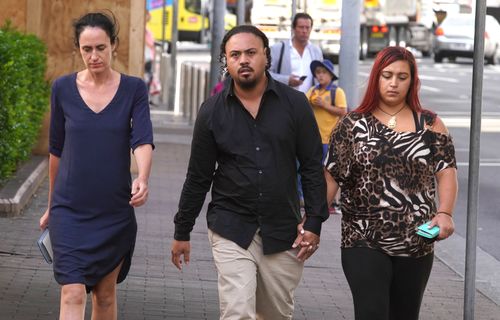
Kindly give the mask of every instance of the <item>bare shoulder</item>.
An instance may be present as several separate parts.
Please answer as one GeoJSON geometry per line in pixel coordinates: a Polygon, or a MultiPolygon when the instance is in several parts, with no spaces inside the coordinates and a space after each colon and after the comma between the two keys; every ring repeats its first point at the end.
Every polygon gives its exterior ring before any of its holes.
{"type": "Polygon", "coordinates": [[[431,127],[429,128],[433,131],[437,133],[447,134],[449,133],[447,127],[439,116],[436,116],[434,121],[431,127]]]}

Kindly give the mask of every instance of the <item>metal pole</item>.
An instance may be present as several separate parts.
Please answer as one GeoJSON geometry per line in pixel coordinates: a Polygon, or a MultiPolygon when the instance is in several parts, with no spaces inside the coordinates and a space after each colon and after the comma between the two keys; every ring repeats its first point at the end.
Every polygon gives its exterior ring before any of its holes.
{"type": "Polygon", "coordinates": [[[237,23],[238,25],[242,25],[245,24],[245,0],[237,0],[237,23]]]}
{"type": "Polygon", "coordinates": [[[162,52],[166,52],[166,43],[165,39],[166,17],[167,13],[166,8],[166,0],[163,0],[162,13],[162,52]]]}
{"type": "Polygon", "coordinates": [[[208,8],[208,4],[202,1],[201,5],[201,17],[202,15],[201,22],[202,28],[201,32],[200,43],[206,43],[207,36],[207,31],[205,28],[205,23],[206,23],[209,11],[208,8]]]}
{"type": "Polygon", "coordinates": [[[210,76],[210,89],[214,88],[219,80],[220,69],[220,65],[218,59],[220,52],[220,45],[222,41],[224,34],[224,21],[226,4],[226,0],[213,0],[213,5],[212,9],[213,13],[213,17],[211,27],[212,32],[211,51],[210,76]]]}
{"type": "Polygon", "coordinates": [[[291,11],[292,9],[291,14],[291,21],[293,21],[293,19],[295,16],[297,12],[297,0],[292,0],[291,11]]]}
{"type": "Polygon", "coordinates": [[[359,13],[361,9],[361,0],[356,1],[342,1],[341,28],[341,35],[339,59],[339,86],[346,92],[347,104],[349,110],[353,109],[357,106],[358,100],[358,87],[357,83],[359,50],[360,40],[360,17],[359,13]]]}
{"type": "Polygon", "coordinates": [[[168,99],[167,110],[174,110],[175,100],[176,85],[177,71],[177,53],[178,31],[178,0],[173,0],[172,5],[172,20],[171,43],[170,71],[169,84],[169,92],[168,99]]]}
{"type": "Polygon", "coordinates": [[[476,0],[475,25],[474,48],[472,80],[472,95],[470,137],[468,185],[467,220],[466,253],[465,278],[464,299],[464,320],[474,320],[476,267],[477,217],[478,201],[480,149],[481,119],[483,78],[484,60],[484,38],[485,26],[486,0],[476,0]]]}

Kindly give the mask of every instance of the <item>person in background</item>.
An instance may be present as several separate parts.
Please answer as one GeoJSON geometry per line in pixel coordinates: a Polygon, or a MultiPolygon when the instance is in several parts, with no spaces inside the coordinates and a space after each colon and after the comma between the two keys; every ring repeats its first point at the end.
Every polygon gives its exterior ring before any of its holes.
{"type": "MultiPolygon", "coordinates": [[[[346,96],[342,88],[338,87],[334,83],[338,78],[334,72],[334,65],[330,60],[324,59],[323,61],[317,60],[312,61],[310,67],[312,73],[319,84],[310,88],[306,95],[313,109],[320,133],[323,147],[323,161],[326,156],[332,130],[338,122],[339,118],[346,114],[347,108],[346,96]]],[[[328,208],[331,215],[340,210],[337,202],[328,208]]]]}
{"type": "Polygon", "coordinates": [[[430,220],[430,227],[439,226],[438,240],[444,240],[454,232],[453,213],[458,189],[455,154],[451,137],[442,120],[433,112],[422,108],[418,95],[420,84],[415,60],[411,52],[401,47],[388,47],[378,53],[371,71],[367,89],[360,106],[342,118],[334,130],[326,159],[327,199],[330,204],[339,187],[341,191],[342,223],[341,258],[344,272],[352,292],[356,320],[375,319],[396,319],[417,320],[423,296],[433,263],[433,241],[417,234],[417,228],[430,220]],[[435,200],[436,191],[439,197],[437,206],[435,200]]]}
{"type": "Polygon", "coordinates": [[[119,73],[112,68],[112,58],[118,44],[118,27],[112,14],[97,12],[85,14],[74,22],[74,40],[85,65],[85,69],[56,79],[52,86],[49,152],[49,193],[48,206],[39,223],[41,229],[50,228],[50,238],[54,254],[53,265],[55,279],[61,286],[60,309],[60,319],[84,319],[87,293],[92,292],[92,319],[117,319],[116,284],[124,280],[130,268],[137,230],[134,208],[144,204],[148,196],[148,180],[151,168],[153,143],[152,125],[150,119],[147,87],[142,79],[119,73]],[[138,176],[132,182],[130,172],[130,153],[132,149],[137,162],[138,176]]]}
{"type": "Polygon", "coordinates": [[[226,72],[223,72],[221,76],[219,81],[216,84],[211,90],[210,92],[210,96],[213,96],[220,92],[221,92],[224,90],[225,86],[229,84],[228,76],[226,72]]]}
{"type": "Polygon", "coordinates": [[[328,218],[325,183],[323,175],[321,141],[314,115],[304,94],[274,80],[267,71],[270,63],[269,41],[264,33],[254,26],[242,25],[229,30],[222,41],[220,61],[229,72],[228,84],[223,91],[210,98],[202,104],[195,124],[189,166],[179,203],[179,209],[174,218],[175,232],[172,247],[172,263],[181,270],[183,260],[188,265],[190,258],[190,234],[204,202],[206,194],[211,188],[212,195],[207,214],[208,236],[217,270],[220,308],[220,319],[292,319],[294,307],[294,291],[301,280],[304,263],[318,248],[322,223],[328,218]],[[296,158],[300,162],[305,196],[305,216],[301,218],[297,193],[296,158]]]}
{"type": "Polygon", "coordinates": [[[314,83],[314,77],[310,70],[310,65],[313,60],[323,60],[323,55],[321,50],[317,45],[313,44],[309,41],[313,23],[312,17],[306,13],[297,13],[294,17],[292,23],[292,29],[293,35],[291,40],[278,42],[271,47],[271,65],[269,72],[273,78],[298,90],[305,93],[314,83]]]}
{"type": "MultiPolygon", "coordinates": [[[[155,61],[156,56],[155,41],[153,34],[146,24],[145,29],[145,46],[144,50],[145,72],[145,80],[147,85],[148,91],[151,96],[160,94],[160,83],[157,78],[156,66],[155,61]]],[[[149,11],[146,11],[146,22],[149,22],[151,18],[149,11]]]]}
{"type": "MultiPolygon", "coordinates": [[[[323,55],[321,49],[316,45],[312,44],[309,40],[313,24],[313,19],[308,13],[297,13],[294,17],[292,23],[292,29],[293,35],[291,40],[278,42],[271,47],[271,64],[269,72],[274,79],[290,86],[304,93],[314,84],[314,78],[309,66],[313,60],[323,60],[323,55]]],[[[297,175],[298,183],[298,192],[301,208],[304,204],[304,198],[300,174],[297,175]]]]}

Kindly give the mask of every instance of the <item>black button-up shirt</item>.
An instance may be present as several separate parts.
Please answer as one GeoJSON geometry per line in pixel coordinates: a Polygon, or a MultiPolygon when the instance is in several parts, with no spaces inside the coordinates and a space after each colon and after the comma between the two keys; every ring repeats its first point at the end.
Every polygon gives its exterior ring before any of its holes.
{"type": "Polygon", "coordinates": [[[320,234],[321,223],[329,217],[326,201],[326,189],[322,164],[322,147],[318,128],[311,108],[304,94],[274,80],[267,74],[268,82],[256,118],[252,117],[234,93],[232,82],[220,93],[204,102],[199,110],[194,129],[191,152],[187,175],[180,198],[179,209],[175,217],[175,239],[187,241],[212,183],[212,200],[209,205],[207,215],[208,227],[217,234],[236,243],[243,248],[248,248],[258,228],[262,237],[264,255],[289,250],[297,234],[297,225],[301,219],[297,186],[297,159],[299,163],[307,219],[303,229],[320,234]]]}

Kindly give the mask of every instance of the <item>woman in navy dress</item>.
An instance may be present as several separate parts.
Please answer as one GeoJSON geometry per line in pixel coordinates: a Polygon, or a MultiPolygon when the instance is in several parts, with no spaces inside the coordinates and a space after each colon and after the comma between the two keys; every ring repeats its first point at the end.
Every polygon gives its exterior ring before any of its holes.
{"type": "Polygon", "coordinates": [[[61,77],[54,81],[52,89],[49,154],[49,207],[40,220],[40,228],[50,227],[50,234],[54,255],[54,273],[56,281],[61,284],[60,319],[83,319],[87,294],[92,291],[92,319],[117,319],[116,284],[124,280],[129,270],[135,243],[137,230],[134,208],[145,203],[148,195],[148,181],[151,165],[153,139],[146,85],[141,79],[121,74],[111,68],[112,55],[118,42],[116,23],[114,17],[101,13],[88,13],[74,23],[75,45],[79,50],[86,68],[82,71],[61,77]],[[138,167],[138,176],[132,183],[130,172],[130,149],[134,152],[138,167]]]}

